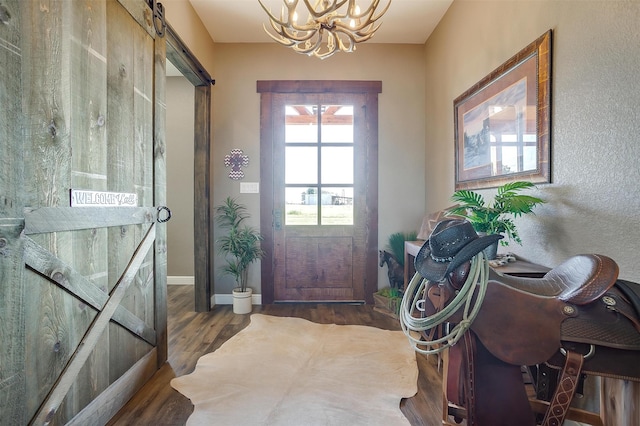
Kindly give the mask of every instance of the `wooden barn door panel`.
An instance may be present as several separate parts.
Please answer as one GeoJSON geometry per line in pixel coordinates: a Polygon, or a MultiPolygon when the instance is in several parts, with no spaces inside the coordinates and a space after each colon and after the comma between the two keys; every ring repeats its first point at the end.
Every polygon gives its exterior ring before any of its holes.
{"type": "MultiPolygon", "coordinates": [[[[109,94],[107,100],[107,152],[108,156],[107,169],[109,191],[138,193],[140,205],[153,206],[152,156],[153,140],[153,40],[146,31],[131,19],[128,11],[115,2],[107,2],[108,19],[107,38],[107,86],[109,94]]],[[[151,349],[144,341],[133,338],[127,330],[113,324],[109,328],[110,367],[109,374],[111,382],[123,374],[151,349]],[[121,351],[124,346],[128,351],[121,351]]],[[[124,227],[111,227],[108,231],[108,256],[109,260],[108,281],[113,287],[129,263],[132,251],[145,232],[138,224],[124,227]]],[[[134,283],[122,300],[122,305],[137,316],[153,323],[154,304],[153,289],[153,253],[149,253],[134,283]]]]}
{"type": "MultiPolygon", "coordinates": [[[[65,206],[65,194],[70,186],[72,149],[71,138],[71,83],[70,68],[71,43],[67,42],[75,32],[75,13],[66,2],[55,2],[45,9],[23,6],[23,60],[22,77],[25,115],[24,204],[29,209],[65,206]]],[[[80,306],[69,293],[32,270],[25,263],[24,281],[25,343],[26,388],[24,421],[31,421],[67,365],[94,317],[95,313],[80,306]]],[[[74,258],[72,234],[65,232],[48,232],[32,236],[33,242],[55,258],[68,262],[74,258]]],[[[65,405],[54,410],[50,419],[54,420],[56,410],[59,419],[72,415],[73,396],[65,405]]],[[[61,270],[54,270],[51,275],[64,280],[61,270]]]]}
{"type": "MultiPolygon", "coordinates": [[[[54,370],[57,376],[55,384],[49,391],[34,420],[34,424],[45,424],[54,419],[54,424],[64,424],[92,400],[91,393],[86,394],[91,388],[84,388],[92,383],[83,383],[96,377],[92,369],[103,370],[113,362],[113,351],[104,353],[104,345],[111,340],[105,338],[105,332],[117,309],[126,317],[132,315],[120,304],[137,276],[141,267],[155,240],[155,224],[151,224],[145,236],[136,248],[129,263],[116,283],[112,292],[108,295],[99,291],[90,290],[93,286],[91,282],[87,282],[69,266],[64,264],[28,237],[25,240],[25,262],[27,267],[52,281],[48,289],[67,305],[76,305],[76,309],[67,309],[65,313],[70,316],[75,315],[89,322],[89,327],[76,326],[75,333],[84,333],[79,340],[76,335],[72,336],[75,346],[72,351],[65,351],[65,357],[60,357],[64,367],[62,371],[54,370]],[[102,300],[90,307],[87,292],[102,300]],[[109,361],[101,364],[100,360],[109,361]],[[85,394],[79,393],[82,388],[85,394]]],[[[130,351],[126,345],[119,350],[125,353],[130,351]]],[[[133,320],[136,325],[141,325],[140,320],[133,320]]],[[[24,231],[29,231],[28,220],[24,231]]],[[[110,382],[105,382],[106,386],[102,390],[106,389],[110,382]]],[[[67,323],[73,322],[67,318],[67,323]]]]}
{"type": "Polygon", "coordinates": [[[23,307],[24,283],[22,277],[24,270],[22,259],[23,241],[19,238],[25,223],[21,214],[22,204],[23,161],[24,153],[23,145],[9,141],[20,141],[22,137],[21,121],[22,117],[22,33],[21,0],[3,0],[2,5],[5,18],[0,25],[0,343],[0,410],[2,421],[8,424],[24,424],[24,419],[22,402],[25,394],[25,364],[24,360],[25,314],[23,307]]]}
{"type": "Polygon", "coordinates": [[[155,32],[153,12],[146,0],[65,0],[45,3],[8,0],[0,5],[9,21],[0,26],[0,95],[3,107],[0,113],[0,185],[0,319],[3,325],[0,331],[0,424],[104,424],[166,358],[166,226],[158,221],[158,206],[165,202],[164,95],[165,41],[155,32]],[[137,194],[137,207],[70,207],[70,189],[137,194]]]}

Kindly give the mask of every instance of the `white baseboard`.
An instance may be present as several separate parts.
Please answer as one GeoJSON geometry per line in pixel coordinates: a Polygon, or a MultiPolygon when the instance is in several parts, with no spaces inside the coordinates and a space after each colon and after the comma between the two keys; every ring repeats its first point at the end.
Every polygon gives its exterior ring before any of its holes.
{"type": "MultiPolygon", "coordinates": [[[[216,305],[229,305],[233,304],[233,296],[230,294],[214,294],[214,300],[216,305]]],[[[262,305],[262,298],[261,294],[252,294],[252,305],[262,305]]]]}
{"type": "MultiPolygon", "coordinates": [[[[167,285],[194,285],[195,281],[194,276],[167,276],[167,285]]],[[[215,294],[212,298],[212,303],[215,305],[229,305],[233,304],[233,296],[230,294],[215,294]]],[[[262,298],[261,294],[252,294],[252,305],[262,305],[262,298]]]]}
{"type": "Polygon", "coordinates": [[[195,280],[193,276],[167,276],[167,285],[194,285],[195,280]]]}

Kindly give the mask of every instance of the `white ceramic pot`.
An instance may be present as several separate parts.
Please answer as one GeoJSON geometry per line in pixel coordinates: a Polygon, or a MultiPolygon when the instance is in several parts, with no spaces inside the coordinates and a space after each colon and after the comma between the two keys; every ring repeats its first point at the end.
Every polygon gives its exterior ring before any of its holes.
{"type": "Polygon", "coordinates": [[[236,314],[249,314],[252,310],[252,289],[248,288],[243,292],[238,288],[232,290],[233,298],[233,312],[236,314]]]}
{"type": "Polygon", "coordinates": [[[498,242],[495,242],[483,250],[483,252],[485,256],[488,260],[492,260],[496,259],[497,255],[498,246],[498,242]]]}
{"type": "MultiPolygon", "coordinates": [[[[483,255],[484,253],[486,259],[488,260],[492,260],[496,259],[499,241],[496,241],[496,242],[492,244],[484,249],[483,250],[483,255]]],[[[478,232],[477,234],[482,237],[488,235],[486,232],[478,232]]]]}

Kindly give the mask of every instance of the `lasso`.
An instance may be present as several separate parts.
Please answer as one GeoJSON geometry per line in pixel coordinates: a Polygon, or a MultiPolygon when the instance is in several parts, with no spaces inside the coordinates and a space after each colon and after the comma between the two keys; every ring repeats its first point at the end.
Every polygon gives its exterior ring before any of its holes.
{"type": "Polygon", "coordinates": [[[405,291],[401,304],[399,316],[402,329],[415,351],[424,354],[436,354],[453,345],[464,335],[477,315],[482,304],[486,291],[489,272],[489,265],[482,252],[480,252],[472,258],[469,275],[462,287],[456,294],[452,302],[434,314],[425,318],[417,318],[412,315],[418,308],[418,304],[424,297],[424,291],[428,280],[423,278],[420,274],[416,272],[405,291]],[[464,304],[463,318],[447,334],[436,340],[426,341],[415,337],[411,333],[416,332],[420,333],[431,329],[443,323],[456,312],[464,304]],[[471,306],[476,286],[478,290],[475,303],[471,306]]]}

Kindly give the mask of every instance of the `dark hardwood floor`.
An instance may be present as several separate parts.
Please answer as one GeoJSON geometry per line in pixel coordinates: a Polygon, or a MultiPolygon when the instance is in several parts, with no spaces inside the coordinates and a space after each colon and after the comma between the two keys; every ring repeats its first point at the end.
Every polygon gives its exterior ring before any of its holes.
{"type": "MultiPolygon", "coordinates": [[[[234,315],[230,305],[216,306],[211,313],[193,313],[193,286],[168,286],[168,312],[169,360],[111,421],[108,425],[184,425],[193,410],[192,403],[169,385],[172,378],[192,372],[199,357],[217,349],[227,340],[249,324],[249,315],[234,315]]],[[[369,305],[327,304],[306,303],[302,304],[281,304],[254,306],[253,313],[261,313],[270,315],[298,317],[319,323],[366,325],[391,330],[401,330],[397,320],[376,311],[369,305]]],[[[426,357],[417,353],[419,373],[417,394],[413,398],[404,399],[400,404],[401,409],[412,425],[428,426],[441,424],[441,375],[437,369],[435,357],[426,357]]]]}

